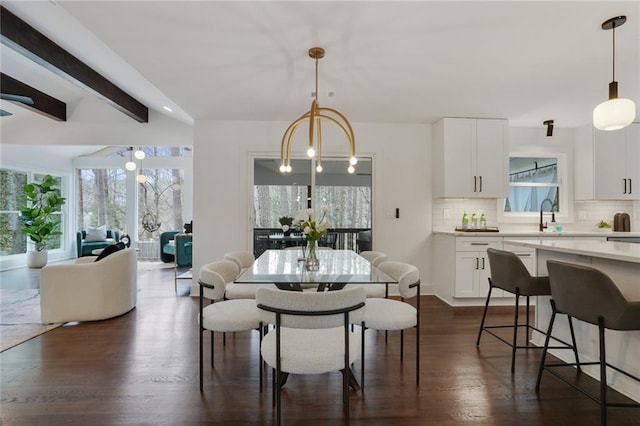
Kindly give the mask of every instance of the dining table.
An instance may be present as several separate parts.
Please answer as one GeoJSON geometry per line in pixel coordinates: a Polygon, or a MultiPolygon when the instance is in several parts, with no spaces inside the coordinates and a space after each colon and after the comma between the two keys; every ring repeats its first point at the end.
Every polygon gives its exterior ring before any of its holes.
{"type": "Polygon", "coordinates": [[[275,284],[279,289],[301,291],[308,285],[318,285],[318,291],[331,291],[343,289],[347,284],[394,284],[398,282],[374,266],[367,260],[352,250],[316,250],[319,261],[319,267],[317,271],[308,271],[305,266],[305,251],[301,248],[288,250],[267,250],[257,258],[253,265],[241,273],[234,281],[235,283],[254,284],[275,284]]]}

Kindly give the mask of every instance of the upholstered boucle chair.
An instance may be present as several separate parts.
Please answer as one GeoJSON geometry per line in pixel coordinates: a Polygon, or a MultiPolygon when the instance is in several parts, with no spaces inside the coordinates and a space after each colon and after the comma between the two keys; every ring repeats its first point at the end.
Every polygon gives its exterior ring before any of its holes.
{"type": "MultiPolygon", "coordinates": [[[[257,330],[262,334],[255,300],[251,299],[223,300],[227,283],[233,280],[239,274],[239,269],[236,263],[228,260],[222,260],[204,265],[199,271],[200,299],[200,310],[198,318],[199,326],[200,379],[200,389],[203,390],[203,334],[205,330],[211,330],[211,367],[214,367],[214,332],[235,332],[257,330]],[[214,302],[205,307],[204,299],[208,299],[214,302]]],[[[262,368],[260,368],[260,385],[262,385],[262,368]]]]}
{"type": "MultiPolygon", "coordinates": [[[[299,292],[262,288],[257,291],[256,301],[262,323],[276,325],[274,329],[265,336],[261,345],[261,354],[266,363],[274,369],[273,387],[275,396],[277,424],[281,424],[281,400],[280,396],[284,374],[318,374],[341,370],[343,376],[343,399],[345,415],[348,425],[349,413],[349,377],[351,377],[350,365],[357,360],[360,346],[356,335],[348,330],[350,321],[360,323],[365,303],[364,289],[358,288],[327,292],[299,292]]],[[[325,392],[319,392],[319,397],[325,392]]]]}
{"type": "Polygon", "coordinates": [[[367,298],[367,307],[363,316],[362,331],[362,341],[361,386],[364,387],[364,335],[366,329],[390,331],[400,331],[401,344],[400,358],[403,362],[404,346],[404,329],[416,328],[416,384],[419,385],[419,368],[420,364],[419,345],[420,330],[419,325],[420,303],[420,283],[419,270],[414,266],[403,262],[385,261],[378,265],[379,269],[397,281],[401,300],[396,300],[388,298],[367,298]],[[416,306],[411,305],[404,300],[416,297],[416,306]]]}
{"type": "MultiPolygon", "coordinates": [[[[348,284],[349,288],[354,287],[361,287],[365,289],[366,296],[369,298],[374,297],[387,297],[389,293],[388,288],[389,284],[348,284]]],[[[367,260],[375,267],[388,258],[387,254],[381,252],[373,251],[363,251],[358,254],[367,260]]]]}
{"type": "MultiPolygon", "coordinates": [[[[239,284],[231,282],[226,283],[225,299],[255,299],[257,289],[261,287],[267,287],[274,288],[274,284],[239,284]]],[[[225,254],[224,257],[225,260],[233,261],[238,266],[239,270],[238,275],[239,275],[254,264],[255,258],[252,252],[246,251],[233,251],[225,254]]]]}
{"type": "Polygon", "coordinates": [[[43,323],[54,323],[76,321],[90,321],[107,319],[121,315],[129,311],[135,307],[137,294],[137,258],[135,249],[125,249],[116,252],[96,262],[94,257],[82,257],[70,264],[49,264],[41,270],[40,281],[40,293],[41,315],[43,323]]]}

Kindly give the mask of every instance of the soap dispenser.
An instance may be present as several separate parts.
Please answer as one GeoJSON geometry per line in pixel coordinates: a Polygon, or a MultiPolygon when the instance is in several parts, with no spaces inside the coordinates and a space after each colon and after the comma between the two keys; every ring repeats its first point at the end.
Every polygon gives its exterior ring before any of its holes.
{"type": "Polygon", "coordinates": [[[485,211],[481,211],[481,213],[479,221],[479,229],[484,230],[486,230],[487,226],[486,221],[485,211]]]}

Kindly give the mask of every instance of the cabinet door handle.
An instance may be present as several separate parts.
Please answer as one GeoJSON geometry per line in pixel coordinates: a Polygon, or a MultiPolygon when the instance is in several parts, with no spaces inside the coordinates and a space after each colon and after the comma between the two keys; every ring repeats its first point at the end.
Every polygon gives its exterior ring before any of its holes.
{"type": "Polygon", "coordinates": [[[476,256],[475,260],[476,262],[475,269],[478,270],[479,268],[479,260],[476,256]]]}
{"type": "Polygon", "coordinates": [[[482,192],[482,176],[480,176],[479,179],[479,192],[482,192]]]}
{"type": "Polygon", "coordinates": [[[474,176],[474,192],[477,192],[477,176],[474,176]]]}
{"type": "Polygon", "coordinates": [[[482,270],[486,269],[485,268],[485,259],[483,256],[482,261],[482,270]]]}
{"type": "Polygon", "coordinates": [[[627,179],[625,178],[623,179],[624,183],[624,190],[623,194],[627,194],[627,179]]]}
{"type": "Polygon", "coordinates": [[[475,246],[488,246],[489,244],[489,243],[473,242],[471,243],[470,244],[470,245],[475,246]]]}
{"type": "Polygon", "coordinates": [[[521,253],[522,254],[517,254],[518,257],[527,257],[531,256],[531,254],[527,254],[521,253]]]}
{"type": "Polygon", "coordinates": [[[633,179],[629,178],[629,189],[628,193],[631,194],[632,194],[632,180],[633,179]]]}

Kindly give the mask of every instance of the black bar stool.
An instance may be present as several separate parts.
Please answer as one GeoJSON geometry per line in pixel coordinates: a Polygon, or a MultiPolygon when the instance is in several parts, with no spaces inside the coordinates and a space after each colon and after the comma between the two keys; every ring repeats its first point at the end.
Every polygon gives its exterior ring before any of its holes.
{"type": "MultiPolygon", "coordinates": [[[[476,345],[479,346],[483,330],[510,346],[512,351],[511,373],[515,367],[515,357],[517,349],[542,349],[542,347],[534,346],[529,344],[529,331],[534,330],[546,334],[530,324],[530,296],[550,296],[551,292],[548,277],[532,277],[519,257],[513,252],[488,248],[487,250],[491,273],[489,280],[489,289],[479,330],[476,345]],[[515,295],[515,311],[513,324],[485,326],[485,321],[493,288],[501,289],[515,295]],[[526,319],[524,324],[519,324],[519,302],[520,296],[526,296],[526,319]],[[492,330],[500,328],[513,328],[513,338],[510,342],[492,330]],[[525,345],[518,345],[518,327],[524,327],[527,336],[525,345]]],[[[565,345],[554,348],[568,348],[575,347],[575,339],[570,316],[569,323],[573,345],[555,338],[553,339],[565,345]]],[[[576,361],[578,355],[575,351],[576,361]]]]}
{"type": "Polygon", "coordinates": [[[627,301],[615,284],[607,275],[595,268],[558,261],[548,260],[547,264],[552,295],[551,305],[553,310],[543,351],[535,390],[539,391],[543,371],[547,371],[600,404],[601,408],[601,425],[607,425],[607,407],[640,407],[639,403],[607,403],[607,389],[606,368],[608,367],[640,383],[640,379],[606,362],[605,339],[605,329],[625,331],[640,330],[640,301],[634,302],[627,301]],[[557,363],[545,363],[549,341],[557,313],[567,315],[597,326],[599,331],[599,361],[595,362],[557,363]],[[560,375],[552,367],[576,366],[580,372],[580,367],[587,365],[600,365],[600,392],[599,399],[560,375]]]}

